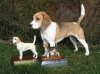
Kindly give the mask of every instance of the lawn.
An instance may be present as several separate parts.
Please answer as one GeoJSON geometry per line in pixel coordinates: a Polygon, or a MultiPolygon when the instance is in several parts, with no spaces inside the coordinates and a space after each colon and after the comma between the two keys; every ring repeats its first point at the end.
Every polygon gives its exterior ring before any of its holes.
{"type": "MultiPolygon", "coordinates": [[[[14,56],[18,56],[19,54],[15,46],[6,44],[0,43],[0,74],[63,74],[61,73],[66,74],[100,74],[100,49],[90,49],[90,54],[89,56],[85,56],[85,52],[84,48],[79,48],[79,51],[77,52],[72,51],[75,50],[67,47],[63,47],[61,46],[57,47],[59,48],[60,55],[61,54],[67,59],[68,63],[68,65],[63,67],[62,65],[62,67],[50,68],[41,68],[38,64],[24,65],[13,66],[11,62],[11,58],[14,56]]],[[[37,46],[37,50],[40,56],[43,54],[43,50],[42,46],[37,46]]],[[[32,52],[31,51],[28,51],[24,52],[24,55],[32,55],[32,52]]]]}

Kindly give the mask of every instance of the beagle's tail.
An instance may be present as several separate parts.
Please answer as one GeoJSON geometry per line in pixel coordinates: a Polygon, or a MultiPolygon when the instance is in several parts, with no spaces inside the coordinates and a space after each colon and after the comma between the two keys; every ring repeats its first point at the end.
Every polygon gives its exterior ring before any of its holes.
{"type": "Polygon", "coordinates": [[[34,39],[33,44],[35,44],[36,40],[36,35],[34,35],[34,39]]]}
{"type": "Polygon", "coordinates": [[[81,14],[77,22],[79,25],[82,20],[85,14],[85,9],[83,4],[81,4],[81,14]]]}

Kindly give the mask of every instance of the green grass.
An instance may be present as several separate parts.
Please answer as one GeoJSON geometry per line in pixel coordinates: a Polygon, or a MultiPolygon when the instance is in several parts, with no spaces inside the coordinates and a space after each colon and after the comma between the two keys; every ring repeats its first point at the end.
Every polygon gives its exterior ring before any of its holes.
{"type": "MultiPolygon", "coordinates": [[[[100,49],[90,49],[90,54],[89,56],[85,56],[85,52],[84,48],[79,48],[79,51],[77,52],[72,51],[74,50],[74,49],[62,47],[61,46],[57,47],[59,48],[60,55],[61,54],[67,59],[68,63],[68,65],[63,67],[49,68],[45,68],[45,69],[40,67],[40,66],[36,64],[26,65],[13,66],[11,62],[11,58],[14,56],[18,56],[19,54],[19,53],[15,46],[5,44],[1,43],[0,44],[0,74],[63,74],[61,73],[66,74],[100,74],[100,49]]],[[[43,48],[41,46],[37,46],[37,50],[40,56],[43,54],[43,48]]],[[[30,55],[28,54],[32,55],[31,51],[26,51],[28,52],[24,52],[24,55],[30,55]]]]}

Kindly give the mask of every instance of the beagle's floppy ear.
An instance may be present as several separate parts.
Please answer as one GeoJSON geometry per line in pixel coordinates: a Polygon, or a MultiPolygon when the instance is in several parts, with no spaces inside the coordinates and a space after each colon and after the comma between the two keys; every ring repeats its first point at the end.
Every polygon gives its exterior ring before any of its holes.
{"type": "Polygon", "coordinates": [[[42,13],[43,19],[41,28],[42,27],[44,29],[46,29],[51,23],[52,22],[49,16],[50,15],[48,15],[44,12],[42,13]]]}

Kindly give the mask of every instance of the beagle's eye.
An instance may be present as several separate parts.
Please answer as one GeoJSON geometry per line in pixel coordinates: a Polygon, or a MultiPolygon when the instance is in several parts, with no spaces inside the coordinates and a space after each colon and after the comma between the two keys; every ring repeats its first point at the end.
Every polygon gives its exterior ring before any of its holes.
{"type": "Polygon", "coordinates": [[[40,18],[36,18],[36,20],[40,20],[40,18]]]}

